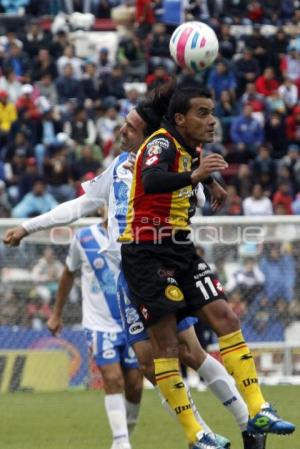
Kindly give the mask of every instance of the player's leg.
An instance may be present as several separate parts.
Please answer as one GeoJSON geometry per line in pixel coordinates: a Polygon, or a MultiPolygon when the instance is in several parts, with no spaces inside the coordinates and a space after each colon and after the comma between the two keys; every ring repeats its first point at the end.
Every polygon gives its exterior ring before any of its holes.
{"type": "Polygon", "coordinates": [[[123,372],[125,384],[124,388],[125,390],[125,399],[127,419],[127,423],[129,434],[130,436],[133,431],[137,423],[138,419],[143,389],[143,374],[138,365],[138,361],[135,353],[131,346],[129,346],[126,336],[126,331],[123,332],[124,338],[124,347],[121,354],[121,361],[123,372]]]}
{"type": "Polygon", "coordinates": [[[249,412],[251,418],[248,423],[248,430],[259,432],[285,433],[289,433],[293,432],[295,427],[290,423],[279,418],[265,400],[261,391],[254,361],[248,346],[244,340],[239,321],[237,317],[228,304],[222,287],[208,265],[200,258],[195,254],[191,263],[191,268],[182,279],[181,286],[186,297],[190,307],[198,308],[197,315],[209,324],[214,331],[218,336],[222,360],[227,371],[233,376],[240,391],[247,405],[249,412]]]}
{"type": "MultiPolygon", "coordinates": [[[[236,387],[234,380],[228,373],[222,364],[213,357],[206,353],[200,344],[193,326],[188,325],[189,319],[180,322],[182,331],[178,335],[180,346],[180,360],[197,371],[200,377],[202,377],[209,388],[225,407],[234,417],[238,426],[241,430],[244,444],[244,449],[264,449],[265,445],[266,435],[253,435],[247,431],[248,415],[248,410],[244,401],[236,387]]],[[[224,447],[226,447],[226,439],[217,435],[218,442],[224,447]]]]}
{"type": "Polygon", "coordinates": [[[120,357],[118,349],[118,334],[114,333],[99,332],[86,330],[86,334],[88,345],[97,366],[101,374],[103,379],[105,396],[104,403],[113,438],[113,444],[111,449],[131,449],[127,425],[126,410],[124,395],[124,380],[122,368],[120,362],[120,357]]]}

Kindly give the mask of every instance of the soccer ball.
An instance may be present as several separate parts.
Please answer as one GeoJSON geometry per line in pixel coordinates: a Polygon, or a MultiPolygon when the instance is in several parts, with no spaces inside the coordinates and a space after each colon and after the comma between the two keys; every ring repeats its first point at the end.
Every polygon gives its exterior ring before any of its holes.
{"type": "Polygon", "coordinates": [[[213,29],[204,23],[195,21],[182,24],[176,28],[171,37],[169,45],[170,53],[175,62],[182,68],[188,67],[196,71],[203,70],[210,66],[214,61],[218,54],[219,45],[217,37],[213,29]]]}

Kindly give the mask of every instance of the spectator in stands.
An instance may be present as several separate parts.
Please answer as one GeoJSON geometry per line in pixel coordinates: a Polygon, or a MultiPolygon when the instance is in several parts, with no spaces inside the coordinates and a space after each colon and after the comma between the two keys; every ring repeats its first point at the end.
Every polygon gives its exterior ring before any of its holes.
{"type": "Polygon", "coordinates": [[[118,47],[117,56],[117,61],[125,68],[129,78],[133,78],[133,80],[142,81],[144,80],[147,74],[147,68],[148,70],[146,59],[147,58],[145,45],[140,35],[136,31],[131,38],[126,37],[121,40],[118,47]]]}
{"type": "Polygon", "coordinates": [[[285,131],[284,116],[277,112],[273,112],[270,116],[266,121],[264,129],[265,129],[265,138],[267,142],[273,147],[272,153],[272,157],[275,159],[279,159],[286,153],[287,141],[285,131]]]}
{"type": "Polygon", "coordinates": [[[271,67],[267,67],[261,76],[257,78],[256,83],[256,88],[257,92],[267,97],[272,95],[275,91],[276,92],[279,86],[279,82],[275,79],[275,73],[273,68],[271,67]]]}
{"type": "Polygon", "coordinates": [[[293,202],[292,203],[292,213],[295,215],[300,215],[300,192],[298,192],[295,196],[295,198],[293,202]]]}
{"type": "Polygon", "coordinates": [[[5,91],[8,93],[9,99],[11,102],[15,103],[21,94],[21,87],[22,87],[21,83],[17,80],[15,72],[11,67],[8,67],[3,70],[3,74],[0,78],[0,89],[5,91]]]}
{"type": "Polygon", "coordinates": [[[2,5],[4,9],[6,14],[19,14],[23,7],[27,6],[29,2],[29,0],[13,0],[15,1],[7,0],[1,0],[1,5],[2,5]]]}
{"type": "Polygon", "coordinates": [[[260,268],[264,274],[265,278],[265,292],[268,299],[269,303],[273,304],[280,298],[284,299],[286,302],[290,302],[294,297],[294,289],[296,273],[295,272],[295,261],[288,247],[279,248],[281,247],[277,244],[272,244],[270,248],[266,248],[265,254],[260,261],[260,268]]]}
{"type": "Polygon", "coordinates": [[[23,51],[23,46],[22,42],[15,41],[11,43],[9,55],[5,63],[6,67],[11,67],[14,71],[17,77],[21,77],[30,70],[30,62],[27,56],[23,51]]]}
{"type": "Polygon", "coordinates": [[[108,107],[105,111],[102,117],[98,118],[96,125],[100,141],[104,144],[109,141],[113,140],[115,130],[117,126],[121,125],[121,121],[116,107],[108,107]]]}
{"type": "Polygon", "coordinates": [[[300,145],[300,105],[298,105],[294,107],[292,111],[286,119],[286,134],[289,142],[298,145],[300,145]]]}
{"type": "Polygon", "coordinates": [[[197,72],[189,68],[183,68],[176,78],[178,87],[182,88],[185,87],[194,87],[198,88],[203,86],[204,84],[203,77],[203,73],[199,71],[197,72]]]}
{"type": "Polygon", "coordinates": [[[39,80],[35,83],[35,87],[37,88],[39,95],[40,96],[46,98],[50,105],[52,107],[56,106],[58,102],[58,99],[56,86],[53,80],[51,73],[45,72],[41,75],[41,76],[39,80]]]}
{"type": "Polygon", "coordinates": [[[58,60],[63,54],[64,50],[70,43],[68,35],[64,30],[58,30],[56,34],[55,34],[49,47],[50,53],[52,56],[54,60],[58,60]]]}
{"type": "Polygon", "coordinates": [[[222,91],[228,90],[233,98],[235,98],[235,90],[237,86],[235,75],[232,69],[230,69],[228,64],[224,60],[218,62],[216,66],[211,69],[209,74],[207,83],[207,87],[211,89],[214,94],[215,99],[219,102],[222,91]]]}
{"type": "Polygon", "coordinates": [[[231,127],[231,138],[236,147],[236,150],[242,153],[241,158],[244,159],[239,162],[248,162],[249,158],[254,158],[256,154],[258,146],[262,144],[264,137],[264,131],[262,127],[258,121],[252,116],[253,110],[250,105],[245,105],[242,114],[233,120],[231,127]]]}
{"type": "Polygon", "coordinates": [[[17,131],[15,135],[11,141],[7,146],[5,150],[5,155],[4,159],[9,162],[11,162],[15,156],[16,155],[18,155],[26,158],[31,156],[33,155],[33,151],[31,143],[29,137],[28,133],[24,130],[19,129],[21,130],[17,131]]]}
{"type": "Polygon", "coordinates": [[[154,25],[155,19],[152,2],[149,0],[136,0],[136,21],[140,35],[144,37],[146,37],[151,31],[152,27],[153,23],[154,25]]]}
{"type": "Polygon", "coordinates": [[[244,215],[261,215],[259,216],[268,215],[273,215],[273,211],[272,204],[271,200],[266,196],[260,184],[254,184],[251,195],[243,200],[243,207],[244,215]]]}
{"type": "Polygon", "coordinates": [[[241,105],[244,106],[248,104],[252,107],[253,111],[253,115],[262,125],[265,121],[265,117],[268,112],[268,108],[267,99],[263,95],[258,93],[256,89],[255,83],[247,83],[245,92],[241,98],[241,105]]]}
{"type": "Polygon", "coordinates": [[[95,61],[97,69],[97,74],[98,76],[110,74],[112,72],[112,68],[113,66],[110,60],[109,56],[109,52],[108,48],[104,47],[102,47],[99,52],[99,56],[97,61],[95,61]]]}
{"type": "Polygon", "coordinates": [[[23,113],[26,118],[32,121],[36,121],[40,120],[41,116],[41,113],[38,108],[32,96],[33,92],[33,86],[30,84],[24,84],[21,89],[21,95],[18,99],[16,103],[16,107],[18,111],[18,113],[23,113]]]}
{"type": "Polygon", "coordinates": [[[254,312],[250,311],[245,321],[242,326],[243,330],[243,334],[248,341],[257,342],[284,341],[284,328],[283,324],[270,309],[262,310],[256,310],[256,308],[254,312]]]}
{"type": "Polygon", "coordinates": [[[237,80],[237,92],[238,96],[244,93],[247,83],[254,83],[260,72],[258,61],[254,58],[252,49],[245,48],[242,54],[242,57],[237,60],[235,64],[235,72],[237,80]]]}
{"type": "Polygon", "coordinates": [[[87,61],[84,67],[84,72],[81,80],[82,92],[84,100],[88,100],[92,101],[92,106],[95,107],[99,105],[99,84],[100,86],[99,78],[97,74],[97,69],[95,63],[91,61],[87,61]]]}
{"type": "Polygon", "coordinates": [[[139,92],[134,88],[129,88],[126,92],[126,97],[125,99],[121,99],[119,103],[120,105],[120,112],[119,112],[121,117],[125,118],[131,109],[137,106],[138,101],[139,97],[139,92]]]}
{"type": "Polygon", "coordinates": [[[72,168],[70,163],[68,160],[68,151],[67,146],[63,145],[50,157],[46,157],[44,165],[44,174],[45,180],[48,185],[48,190],[54,197],[58,202],[62,202],[70,200],[74,198],[75,196],[74,180],[72,168]]]}
{"type": "Polygon", "coordinates": [[[250,19],[252,23],[261,23],[262,20],[264,15],[264,11],[263,6],[260,1],[256,0],[250,0],[248,4],[247,11],[247,15],[249,19],[250,19]]]}
{"type": "Polygon", "coordinates": [[[231,182],[235,186],[238,193],[241,197],[241,198],[245,198],[250,195],[252,189],[253,177],[248,164],[239,164],[237,173],[234,177],[231,182]]]}
{"type": "Polygon", "coordinates": [[[14,104],[8,100],[8,95],[7,91],[2,90],[0,93],[0,144],[1,146],[7,142],[6,138],[11,128],[12,123],[17,119],[17,112],[16,108],[14,104]]]}
{"type": "Polygon", "coordinates": [[[225,23],[223,23],[221,27],[219,38],[219,52],[222,58],[223,58],[229,61],[233,58],[236,52],[237,46],[236,37],[230,33],[231,30],[229,25],[225,23]]]}
{"type": "Polygon", "coordinates": [[[228,143],[230,139],[230,131],[231,125],[235,117],[239,115],[239,112],[237,104],[232,97],[229,90],[223,90],[221,93],[220,100],[217,102],[215,111],[216,115],[220,120],[222,126],[223,134],[223,139],[224,143],[228,143]]]}
{"type": "Polygon", "coordinates": [[[120,99],[125,98],[125,90],[124,88],[125,76],[123,68],[119,65],[115,65],[112,70],[111,74],[102,74],[100,77],[100,83],[99,94],[101,99],[105,99],[107,97],[112,97],[116,99],[120,99]]]}
{"type": "Polygon", "coordinates": [[[274,177],[274,173],[276,173],[277,166],[275,160],[271,156],[271,146],[267,144],[263,144],[258,148],[258,153],[251,166],[252,172],[256,182],[262,184],[262,179],[266,174],[270,178],[274,177]]]}
{"type": "Polygon", "coordinates": [[[239,195],[235,186],[233,185],[228,185],[226,191],[227,189],[227,196],[225,204],[221,209],[217,211],[218,215],[227,216],[227,215],[232,216],[236,216],[243,215],[242,204],[242,199],[240,195],[239,195]]]}
{"type": "Polygon", "coordinates": [[[37,216],[43,213],[47,212],[57,206],[58,204],[52,195],[46,191],[45,181],[41,178],[42,179],[37,179],[33,185],[32,191],[25,195],[23,199],[13,208],[12,213],[12,217],[17,218],[25,218],[37,216]]]}
{"type": "Polygon", "coordinates": [[[57,70],[56,65],[52,58],[50,54],[49,49],[45,48],[39,48],[38,53],[35,58],[34,61],[32,73],[32,77],[34,81],[40,80],[40,79],[45,73],[50,74],[52,79],[55,79],[57,76],[57,70]]]}
{"type": "Polygon", "coordinates": [[[74,176],[75,180],[79,180],[83,178],[87,173],[93,173],[95,177],[101,167],[101,164],[98,157],[97,159],[94,154],[93,147],[88,144],[81,147],[80,158],[75,162],[74,171],[74,176]]]}
{"type": "Polygon", "coordinates": [[[153,73],[150,73],[146,78],[146,83],[148,87],[148,91],[154,89],[169,80],[170,77],[164,65],[159,65],[154,68],[154,69],[153,73]]]}
{"type": "Polygon", "coordinates": [[[280,161],[280,165],[286,167],[289,171],[292,177],[293,185],[295,191],[298,191],[300,188],[300,148],[298,145],[292,144],[290,145],[289,145],[287,149],[287,153],[280,161]]]}
{"type": "Polygon", "coordinates": [[[170,57],[169,44],[170,40],[170,36],[167,32],[166,25],[162,23],[158,23],[153,26],[152,35],[152,39],[151,44],[149,49],[150,63],[153,67],[164,64],[170,74],[173,73],[176,67],[174,61],[170,57]]]}
{"type": "MultiPolygon", "coordinates": [[[[52,248],[47,246],[43,252],[42,256],[32,268],[32,277],[35,284],[37,284],[37,288],[35,289],[35,293],[39,294],[44,300],[44,304],[49,304],[51,298],[54,298],[56,292],[58,287],[58,283],[63,270],[63,265],[57,258],[52,248]],[[43,289],[39,287],[45,287],[43,289]]],[[[45,319],[49,318],[48,310],[46,310],[46,316],[42,317],[45,319]]]]}
{"type": "Polygon", "coordinates": [[[283,28],[278,28],[273,36],[270,37],[270,64],[275,70],[277,76],[281,76],[282,74],[280,69],[280,65],[281,59],[286,52],[289,42],[289,37],[283,28]]]}
{"type": "Polygon", "coordinates": [[[71,45],[67,45],[64,50],[63,55],[57,61],[57,66],[58,74],[62,76],[63,74],[64,76],[64,70],[66,66],[67,65],[71,65],[73,69],[73,76],[76,80],[80,80],[82,77],[83,72],[82,70],[82,66],[83,64],[81,59],[75,56],[75,50],[73,46],[71,45]]]}
{"type": "Polygon", "coordinates": [[[238,289],[242,297],[246,302],[248,306],[258,298],[263,291],[265,282],[265,277],[258,265],[257,260],[253,257],[248,256],[242,257],[241,266],[234,272],[233,272],[226,285],[225,289],[229,294],[238,289]]]}
{"type": "Polygon", "coordinates": [[[19,192],[19,196],[20,200],[28,193],[33,189],[33,186],[36,181],[40,178],[37,166],[36,160],[34,157],[30,157],[26,159],[26,166],[25,170],[23,174],[21,174],[18,185],[19,192]]]}
{"type": "Polygon", "coordinates": [[[87,144],[91,145],[95,143],[96,139],[97,132],[96,131],[96,127],[92,119],[88,119],[86,111],[83,106],[79,106],[75,111],[73,116],[71,120],[67,122],[64,127],[64,132],[75,142],[80,145],[87,144]]]}
{"type": "Polygon", "coordinates": [[[292,204],[293,198],[290,192],[290,187],[288,183],[280,183],[277,190],[274,194],[273,199],[273,206],[274,210],[279,205],[280,205],[284,208],[282,210],[284,215],[290,215],[293,213],[292,210],[292,204]]]}
{"type": "Polygon", "coordinates": [[[58,100],[59,104],[63,105],[69,100],[75,100],[79,104],[83,99],[82,88],[79,80],[74,78],[73,73],[73,66],[68,63],[64,65],[63,74],[56,79],[56,87],[58,96],[58,100]]]}
{"type": "Polygon", "coordinates": [[[32,20],[28,27],[28,30],[25,37],[23,41],[24,47],[24,51],[32,61],[39,53],[41,48],[48,46],[48,40],[43,30],[39,24],[38,20],[32,20]]]}
{"type": "Polygon", "coordinates": [[[258,23],[253,26],[253,33],[245,37],[245,43],[246,47],[252,49],[254,56],[258,61],[261,70],[265,69],[269,62],[270,46],[270,42],[268,38],[261,33],[261,27],[258,23]]]}
{"type": "Polygon", "coordinates": [[[298,90],[296,86],[293,82],[289,77],[285,77],[284,80],[283,84],[279,87],[278,92],[280,96],[284,102],[287,109],[290,110],[297,104],[298,100],[298,90]]]}

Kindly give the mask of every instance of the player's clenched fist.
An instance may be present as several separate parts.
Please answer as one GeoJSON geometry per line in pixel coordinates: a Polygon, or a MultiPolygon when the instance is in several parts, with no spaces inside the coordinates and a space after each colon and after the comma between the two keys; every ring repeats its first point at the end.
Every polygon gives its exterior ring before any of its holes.
{"type": "Polygon", "coordinates": [[[54,314],[52,314],[48,320],[46,325],[47,325],[48,330],[53,334],[51,335],[58,336],[63,326],[63,322],[62,319],[54,314]]]}
{"type": "Polygon", "coordinates": [[[211,175],[214,171],[221,171],[225,169],[228,165],[222,156],[218,154],[211,154],[204,158],[201,158],[199,167],[192,172],[191,177],[192,184],[197,184],[198,182],[202,182],[211,175]]]}
{"type": "Polygon", "coordinates": [[[7,231],[3,239],[3,242],[7,245],[12,247],[17,246],[18,246],[23,238],[28,234],[26,230],[21,226],[18,226],[7,231]]]}

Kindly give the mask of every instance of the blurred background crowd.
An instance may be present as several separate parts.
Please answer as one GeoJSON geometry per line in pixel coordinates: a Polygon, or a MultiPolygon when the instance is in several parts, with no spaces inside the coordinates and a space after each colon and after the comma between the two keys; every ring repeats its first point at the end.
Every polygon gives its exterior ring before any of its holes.
{"type": "MultiPolygon", "coordinates": [[[[0,0],[0,93],[0,217],[31,217],[51,209],[58,203],[74,198],[82,193],[80,184],[103,170],[119,152],[119,130],[127,113],[147,91],[163,82],[175,74],[180,86],[207,86],[215,96],[217,122],[215,143],[207,147],[206,151],[221,152],[230,164],[223,177],[228,186],[228,202],[219,215],[249,215],[300,214],[300,2],[296,0],[201,0],[178,2],[178,11],[166,1],[158,0],[48,0],[41,2],[37,0],[0,0]],[[169,37],[183,15],[188,19],[205,21],[215,29],[220,41],[220,54],[214,65],[206,71],[195,73],[188,69],[180,70],[169,57],[169,37]]],[[[202,214],[212,214],[208,203],[202,214]]]]}

